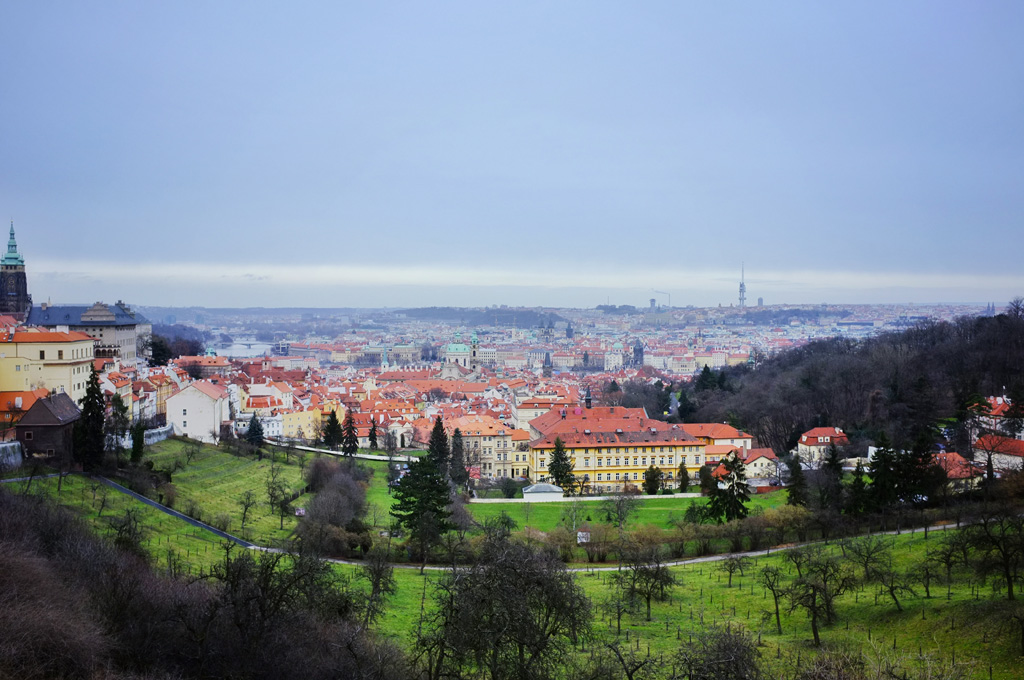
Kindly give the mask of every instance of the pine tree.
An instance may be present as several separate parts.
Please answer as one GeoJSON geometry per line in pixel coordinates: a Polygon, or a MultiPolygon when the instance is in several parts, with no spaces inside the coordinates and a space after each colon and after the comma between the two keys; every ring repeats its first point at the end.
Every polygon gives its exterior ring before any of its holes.
{"type": "Polygon", "coordinates": [[[726,473],[722,480],[723,484],[714,490],[708,505],[708,513],[714,517],[723,518],[727,522],[737,519],[744,519],[749,513],[745,503],[749,501],[749,489],[746,483],[745,471],[743,463],[738,456],[730,455],[722,462],[726,473]]]}
{"type": "Polygon", "coordinates": [[[469,483],[469,472],[466,465],[464,446],[464,441],[460,429],[456,428],[452,435],[450,443],[450,477],[457,485],[464,486],[469,483]]]}
{"type": "Polygon", "coordinates": [[[258,448],[263,444],[264,438],[264,432],[263,427],[256,413],[254,413],[250,421],[248,429],[246,433],[246,440],[251,446],[258,448]]]}
{"type": "Polygon", "coordinates": [[[847,512],[855,515],[860,514],[865,511],[869,501],[867,485],[864,476],[865,472],[862,463],[858,460],[851,480],[847,488],[847,512]]]}
{"type": "Polygon", "coordinates": [[[99,383],[99,375],[94,367],[87,383],[86,393],[80,402],[82,410],[81,415],[75,424],[74,439],[75,443],[74,456],[75,461],[81,464],[86,471],[92,471],[102,466],[105,439],[104,435],[105,407],[103,395],[99,383]]]}
{"type": "Polygon", "coordinates": [[[444,477],[440,473],[433,458],[430,455],[412,463],[407,474],[400,479],[394,490],[395,501],[390,512],[408,533],[412,543],[416,545],[422,560],[421,574],[426,563],[430,548],[450,529],[448,508],[450,501],[449,487],[444,477]]]}
{"type": "Polygon", "coordinates": [[[429,439],[427,457],[443,478],[448,476],[450,460],[450,451],[448,438],[443,426],[442,418],[437,416],[429,439]]]}
{"type": "Polygon", "coordinates": [[[568,455],[563,442],[560,437],[556,437],[550,461],[548,465],[548,471],[554,484],[560,487],[570,493],[574,483],[573,464],[568,455]]]}
{"type": "Polygon", "coordinates": [[[686,493],[688,489],[690,480],[689,473],[684,462],[679,464],[678,473],[678,489],[679,493],[686,493]]]}
{"type": "Polygon", "coordinates": [[[145,451],[145,424],[140,420],[134,423],[131,428],[131,439],[132,445],[130,457],[132,464],[137,465],[141,462],[145,451]]]}
{"type": "Polygon", "coordinates": [[[887,437],[883,434],[879,437],[878,446],[870,463],[870,471],[871,483],[869,487],[870,508],[881,512],[894,504],[898,499],[898,485],[895,453],[890,447],[887,437]]]}
{"type": "Polygon", "coordinates": [[[806,506],[808,501],[808,488],[806,478],[803,471],[799,454],[793,454],[784,461],[787,468],[789,475],[787,486],[787,504],[793,506],[806,506]]]}
{"type": "Polygon", "coordinates": [[[842,488],[842,463],[836,445],[831,443],[818,474],[817,482],[819,507],[823,509],[838,509],[840,504],[842,488]]]}
{"type": "Polygon", "coordinates": [[[368,435],[368,442],[370,450],[377,450],[378,446],[377,433],[377,425],[371,414],[371,426],[368,435]]]}
{"type": "Polygon", "coordinates": [[[341,444],[343,439],[343,435],[342,428],[337,416],[336,411],[331,411],[328,416],[327,422],[323,431],[323,444],[332,450],[337,450],[341,444]]]}
{"type": "Polygon", "coordinates": [[[354,421],[353,413],[350,408],[346,413],[342,428],[342,437],[341,448],[343,453],[347,456],[351,456],[357,453],[359,447],[358,434],[354,421]]]}

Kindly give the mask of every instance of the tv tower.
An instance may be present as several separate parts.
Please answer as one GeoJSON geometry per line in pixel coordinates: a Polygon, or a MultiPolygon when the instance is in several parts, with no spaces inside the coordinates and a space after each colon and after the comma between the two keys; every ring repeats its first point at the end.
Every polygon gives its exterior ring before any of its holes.
{"type": "Polygon", "coordinates": [[[746,288],[744,280],[744,265],[745,264],[741,263],[741,280],[739,286],[739,308],[744,310],[746,301],[746,288]]]}

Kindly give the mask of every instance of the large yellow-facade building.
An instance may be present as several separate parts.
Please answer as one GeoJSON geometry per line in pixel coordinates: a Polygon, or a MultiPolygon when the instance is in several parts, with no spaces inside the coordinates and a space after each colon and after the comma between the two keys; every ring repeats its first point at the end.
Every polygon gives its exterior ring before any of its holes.
{"type": "Polygon", "coordinates": [[[24,390],[44,388],[54,392],[65,392],[76,404],[83,398],[92,369],[94,354],[94,339],[81,332],[57,332],[31,328],[22,328],[13,331],[9,330],[0,333],[0,386],[4,390],[24,390]]]}

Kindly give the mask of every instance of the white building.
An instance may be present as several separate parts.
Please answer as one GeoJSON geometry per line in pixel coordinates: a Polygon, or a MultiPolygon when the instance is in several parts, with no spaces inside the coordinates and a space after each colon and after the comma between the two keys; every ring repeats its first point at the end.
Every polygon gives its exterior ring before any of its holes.
{"type": "Polygon", "coordinates": [[[174,434],[205,442],[212,443],[219,437],[222,423],[230,419],[227,389],[202,379],[193,383],[167,398],[167,423],[173,427],[174,434]]]}

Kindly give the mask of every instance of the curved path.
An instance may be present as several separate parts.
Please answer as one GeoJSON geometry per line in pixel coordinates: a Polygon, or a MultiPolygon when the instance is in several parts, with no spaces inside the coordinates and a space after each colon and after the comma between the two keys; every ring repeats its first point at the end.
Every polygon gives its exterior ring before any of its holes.
{"type": "MultiPolygon", "coordinates": [[[[267,552],[284,552],[280,549],[257,545],[192,518],[131,490],[106,478],[98,476],[94,478],[112,488],[164,513],[181,520],[197,528],[203,529],[245,548],[267,552]]],[[[810,542],[789,544],[763,550],[719,554],[669,561],[664,564],[671,567],[717,562],[732,557],[748,557],[755,558],[810,545],[826,545],[831,541],[814,541],[810,542]]],[[[876,532],[868,535],[899,535],[962,528],[954,524],[941,524],[903,530],[876,532]]],[[[620,565],[595,567],[569,567],[568,571],[577,573],[592,572],[608,572],[620,570],[620,565]]],[[[349,559],[326,558],[333,563],[354,566],[362,566],[364,561],[349,559]]],[[[401,563],[392,563],[393,568],[421,570],[421,566],[417,564],[401,563]]],[[[450,567],[439,565],[427,565],[424,570],[437,571],[446,571],[450,567]]],[[[6,482],[21,481],[16,479],[1,480],[6,482]]]]}

